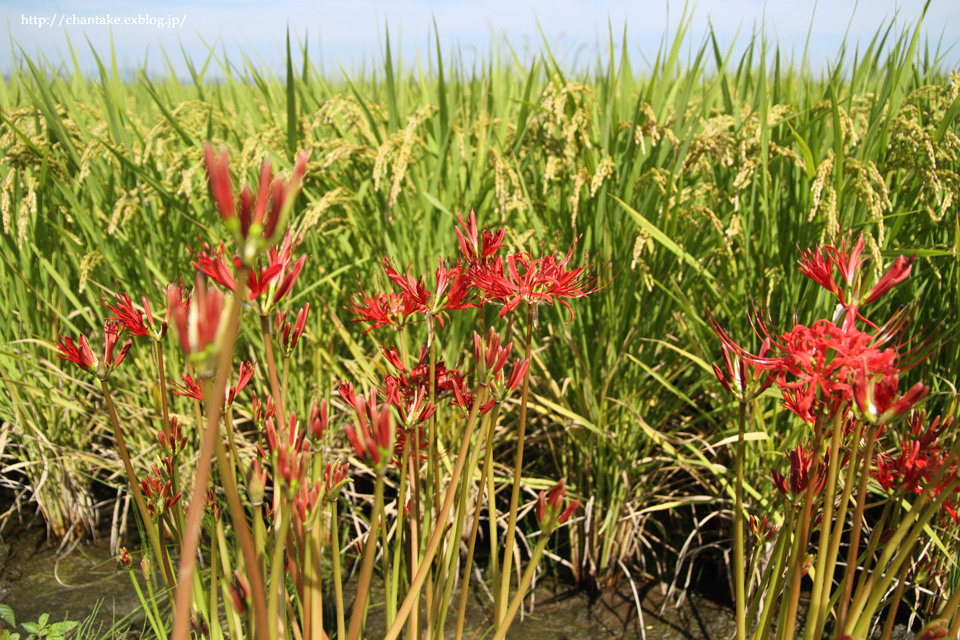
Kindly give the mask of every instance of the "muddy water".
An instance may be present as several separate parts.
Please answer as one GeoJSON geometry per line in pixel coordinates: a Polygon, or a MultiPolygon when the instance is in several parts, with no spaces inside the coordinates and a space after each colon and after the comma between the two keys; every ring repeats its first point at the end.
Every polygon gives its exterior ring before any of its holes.
{"type": "Polygon", "coordinates": [[[70,553],[58,555],[57,545],[47,541],[43,529],[28,529],[5,535],[0,544],[0,601],[13,609],[18,623],[37,621],[41,613],[49,613],[51,622],[67,619],[81,621],[89,617],[94,611],[98,602],[103,601],[96,621],[106,630],[116,621],[139,608],[139,602],[126,571],[120,571],[116,559],[109,553],[109,540],[105,539],[78,546],[70,553]]]}
{"type": "MultiPolygon", "coordinates": [[[[0,601],[13,608],[18,622],[35,621],[43,613],[50,613],[51,621],[84,619],[93,613],[98,601],[103,601],[97,619],[105,632],[118,620],[139,609],[139,601],[126,571],[120,570],[106,540],[80,546],[68,554],[57,556],[57,546],[46,541],[43,530],[28,530],[15,536],[7,535],[0,546],[0,601]]],[[[566,584],[546,580],[536,590],[533,608],[511,626],[508,638],[519,640],[557,640],[625,638],[712,640],[729,638],[733,627],[731,612],[708,601],[688,597],[679,609],[670,604],[664,607],[660,586],[650,583],[637,586],[643,619],[637,615],[636,599],[628,583],[619,591],[606,594],[592,602],[584,593],[570,590],[566,584]]],[[[466,638],[479,638],[489,631],[490,602],[488,597],[474,585],[468,610],[466,638]]],[[[383,637],[384,629],[381,607],[370,611],[366,637],[371,638],[383,637]]],[[[459,596],[455,593],[447,623],[447,636],[452,638],[455,630],[455,611],[459,596]]],[[[379,600],[376,586],[373,601],[379,600]]]]}

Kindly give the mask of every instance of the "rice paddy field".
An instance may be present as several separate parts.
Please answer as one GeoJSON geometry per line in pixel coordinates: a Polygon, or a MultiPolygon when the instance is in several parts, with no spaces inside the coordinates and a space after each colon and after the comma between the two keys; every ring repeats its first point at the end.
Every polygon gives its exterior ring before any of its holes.
{"type": "MultiPolygon", "coordinates": [[[[920,37],[919,24],[901,32],[885,26],[856,50],[843,48],[825,70],[779,52],[776,42],[757,35],[736,58],[729,43],[692,39],[684,23],[643,66],[624,47],[600,46],[594,63],[570,70],[546,47],[523,59],[506,45],[473,67],[435,46],[414,64],[396,58],[387,39],[381,61],[349,76],[319,72],[307,47],[288,41],[286,69],[274,74],[249,59],[191,59],[189,76],[121,72],[109,49],[97,50],[100,72],[91,77],[75,65],[28,57],[0,82],[0,283],[0,534],[4,539],[40,522],[49,538],[78,553],[95,538],[153,560],[152,590],[141,595],[146,613],[130,619],[144,637],[175,635],[175,597],[161,595],[160,566],[176,568],[177,554],[149,556],[148,533],[177,548],[190,538],[183,522],[203,458],[205,421],[199,402],[173,393],[199,365],[184,353],[170,316],[170,339],[136,341],[106,385],[57,355],[61,336],[86,336],[94,353],[102,353],[102,328],[121,291],[143,312],[145,297],[160,323],[170,282],[194,285],[195,264],[237,235],[210,185],[216,180],[204,143],[227,150],[234,181],[255,184],[264,157],[285,176],[309,153],[286,219],[305,259],[294,288],[260,317],[253,301],[240,315],[233,362],[250,361],[252,379],[230,409],[228,459],[237,466],[244,504],[256,504],[245,469],[267,438],[253,393],[307,417],[314,398],[325,402],[323,452],[351,465],[335,526],[345,582],[375,582],[370,616],[403,627],[405,595],[420,589],[398,536],[402,494],[420,469],[412,461],[385,472],[365,457],[343,426],[356,424],[339,382],[356,382],[358,395],[392,371],[395,359],[416,364],[420,344],[449,369],[475,370],[474,333],[495,329],[516,356],[527,354],[528,379],[486,419],[468,415],[431,417],[421,470],[436,484],[434,521],[447,483],[464,476],[455,511],[462,535],[442,544],[425,588],[437,610],[449,601],[451,630],[461,590],[457,572],[480,522],[472,597],[501,612],[490,537],[516,535],[515,571],[539,553],[538,575],[597,598],[654,584],[672,599],[698,592],[727,606],[753,593],[790,595],[841,591],[845,562],[801,576],[762,569],[790,545],[748,531],[747,557],[735,534],[751,516],[788,530],[810,509],[787,516],[772,470],[792,480],[789,452],[810,444],[829,450],[830,431],[811,430],[774,385],[742,403],[726,389],[748,369],[726,368],[718,326],[755,354],[766,331],[777,337],[798,322],[839,317],[837,292],[798,271],[801,253],[823,244],[842,254],[862,238],[862,281],[878,282],[899,256],[914,256],[908,275],[868,307],[879,337],[907,325],[916,337],[899,373],[901,391],[923,382],[923,410],[948,422],[957,413],[960,285],[960,73],[943,65],[944,49],[920,37]],[[584,295],[527,298],[514,317],[488,293],[478,309],[437,314],[376,328],[357,320],[362,295],[399,286],[383,267],[429,275],[468,238],[471,210],[480,229],[503,229],[503,251],[572,257],[584,295]],[[111,415],[116,410],[135,478],[165,480],[159,436],[173,416],[183,432],[176,473],[181,498],[150,528],[137,509],[111,415]],[[537,496],[561,480],[579,508],[539,546],[537,496]],[[309,303],[300,338],[274,364],[274,310],[287,310],[288,323],[309,303]],[[461,471],[458,449],[474,423],[491,426],[483,447],[475,434],[474,474],[461,471]],[[737,557],[746,565],[746,594],[737,599],[737,557]],[[385,552],[367,564],[360,547],[379,547],[385,552]]],[[[960,532],[954,519],[930,517],[893,572],[869,622],[851,635],[882,634],[889,619],[914,630],[956,609],[960,532]]],[[[257,528],[261,515],[215,521],[207,514],[201,540],[193,634],[239,638],[246,618],[227,603],[238,584],[228,567],[245,566],[237,522],[257,528]]],[[[842,470],[823,519],[840,525],[809,533],[810,542],[834,540],[843,560],[862,522],[864,563],[882,554],[871,533],[914,518],[906,496],[889,492],[877,467],[865,470],[859,512],[844,509],[858,487],[842,470]]],[[[281,637],[305,637],[310,608],[295,575],[280,595],[281,637]]],[[[267,576],[295,556],[309,579],[306,518],[286,549],[258,561],[267,576]]],[[[313,633],[355,638],[334,624],[332,580],[318,582],[329,616],[313,633]]],[[[910,428],[890,429],[876,445],[892,461],[910,441],[910,428]]],[[[824,596],[827,614],[807,634],[833,629],[836,601],[824,596]]],[[[956,450],[953,426],[936,434],[942,451],[956,450]]],[[[621,631],[639,636],[642,627],[634,609],[621,631]]],[[[214,467],[224,512],[232,491],[214,467]]],[[[442,631],[428,603],[420,623],[442,631]]],[[[316,526],[324,545],[332,534],[329,524],[316,526]]],[[[422,566],[430,546],[421,538],[418,558],[422,566]]],[[[956,484],[941,487],[948,506],[956,484]]]]}

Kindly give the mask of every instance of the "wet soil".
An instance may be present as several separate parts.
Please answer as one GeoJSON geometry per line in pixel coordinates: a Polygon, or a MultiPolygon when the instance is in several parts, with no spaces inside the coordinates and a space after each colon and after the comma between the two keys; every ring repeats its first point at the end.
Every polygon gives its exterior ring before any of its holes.
{"type": "Polygon", "coordinates": [[[42,613],[49,613],[51,622],[65,620],[82,621],[97,612],[94,628],[101,627],[105,629],[139,608],[139,601],[126,571],[120,571],[116,558],[109,551],[109,539],[102,538],[94,542],[80,543],[67,553],[58,553],[59,545],[47,539],[45,530],[36,526],[5,533],[0,540],[0,602],[12,607],[18,623],[36,621],[42,613]]]}
{"type": "MultiPolygon", "coordinates": [[[[0,541],[0,601],[13,609],[19,622],[36,621],[42,612],[50,614],[51,621],[84,619],[93,614],[100,603],[95,625],[104,631],[131,613],[134,620],[140,604],[127,572],[121,569],[109,549],[109,539],[82,544],[66,554],[58,554],[58,545],[48,541],[43,529],[32,528],[8,533],[0,541]]],[[[731,636],[733,620],[731,611],[704,599],[686,596],[680,606],[664,601],[662,586],[651,582],[638,584],[636,597],[627,581],[619,589],[591,599],[585,592],[573,589],[561,581],[546,579],[539,584],[527,610],[511,627],[508,638],[520,640],[547,640],[627,638],[656,639],[725,640],[731,636]],[[637,600],[641,603],[641,615],[637,614],[637,600]]],[[[466,638],[479,638],[489,631],[490,602],[488,596],[474,585],[468,610],[466,638]]],[[[382,609],[374,608],[369,615],[366,637],[382,637],[384,629],[382,609]]],[[[453,637],[455,629],[455,609],[459,596],[455,592],[447,624],[447,637],[453,637]]]]}

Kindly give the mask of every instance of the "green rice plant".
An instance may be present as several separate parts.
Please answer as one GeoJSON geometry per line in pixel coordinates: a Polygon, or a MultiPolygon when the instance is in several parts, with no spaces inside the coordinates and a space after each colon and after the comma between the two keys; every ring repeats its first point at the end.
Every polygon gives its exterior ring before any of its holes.
{"type": "MultiPolygon", "coordinates": [[[[677,537],[670,529],[693,503],[734,513],[736,409],[707,374],[720,353],[702,311],[706,303],[736,335],[749,335],[748,308],[757,303],[777,326],[789,326],[794,309],[782,301],[814,298],[817,309],[829,314],[830,299],[793,277],[795,247],[833,240],[839,228],[862,231],[874,266],[899,253],[917,254],[914,276],[883,311],[922,295],[919,327],[956,317],[960,299],[957,202],[959,77],[942,68],[942,51],[922,43],[918,24],[902,32],[887,24],[853,57],[845,44],[825,72],[788,58],[761,33],[753,35],[739,60],[711,33],[695,44],[687,14],[641,73],[627,42],[617,51],[612,31],[591,69],[571,71],[545,47],[525,61],[505,46],[473,70],[435,46],[415,70],[385,41],[381,64],[348,78],[328,78],[289,43],[285,72],[278,77],[249,58],[189,60],[191,83],[139,73],[128,80],[118,71],[113,52],[98,51],[99,76],[83,76],[76,60],[26,59],[0,83],[3,276],[7,293],[0,302],[0,370],[9,403],[2,405],[13,479],[32,488],[54,533],[61,536],[77,521],[91,528],[90,481],[115,483],[122,473],[101,403],[77,403],[72,378],[49,356],[57,335],[103,326],[99,296],[118,287],[153,297],[192,261],[204,242],[216,244],[219,232],[210,226],[201,141],[208,139],[234,147],[236,172],[253,180],[262,156],[288,167],[295,148],[309,151],[302,210],[296,219],[312,282],[290,302],[313,308],[305,339],[289,360],[290,387],[298,404],[351,372],[369,370],[370,337],[338,316],[358,278],[369,283],[385,254],[420,272],[433,269],[461,213],[473,207],[482,225],[528,230],[505,238],[510,250],[578,246],[592,261],[616,264],[613,283],[581,303],[571,321],[563,308],[542,310],[532,339],[530,392],[540,408],[528,417],[524,478],[565,476],[570,492],[590,500],[557,549],[580,581],[596,590],[614,584],[635,561],[662,574],[677,537]]],[[[767,471],[801,435],[769,397],[760,397],[746,429],[746,509],[762,512],[778,500],[767,471]]],[[[123,432],[133,450],[148,446],[147,426],[162,413],[162,392],[153,380],[157,354],[133,351],[114,392],[131,417],[123,432]]],[[[960,345],[948,343],[915,374],[933,377],[931,403],[950,407],[960,345]]],[[[453,318],[437,358],[457,363],[474,326],[453,318]]],[[[177,398],[169,409],[186,426],[190,453],[200,444],[193,404],[177,398]]],[[[173,383],[190,370],[176,350],[164,345],[162,355],[173,383]]],[[[518,441],[504,428],[493,459],[509,465],[518,441]]],[[[512,475],[496,472],[493,493],[506,503],[513,496],[512,475]]],[[[409,327],[409,340],[426,341],[426,326],[409,327]]],[[[245,348],[261,354],[266,345],[255,335],[245,348]]],[[[148,460],[133,458],[134,469],[145,472],[148,460]]],[[[256,379],[267,380],[267,369],[257,362],[256,379]]]]}

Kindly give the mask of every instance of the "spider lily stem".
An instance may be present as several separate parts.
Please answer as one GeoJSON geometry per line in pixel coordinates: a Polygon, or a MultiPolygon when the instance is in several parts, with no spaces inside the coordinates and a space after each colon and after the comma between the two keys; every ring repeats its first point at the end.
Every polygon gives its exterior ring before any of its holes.
{"type": "MultiPolygon", "coordinates": [[[[522,386],[521,403],[517,439],[516,455],[513,473],[513,480],[507,528],[505,539],[499,589],[500,597],[500,606],[496,614],[496,627],[498,631],[507,613],[506,608],[509,595],[509,587],[515,542],[517,515],[519,504],[521,475],[522,471],[529,390],[530,369],[528,368],[524,375],[522,386]]],[[[528,303],[527,310],[527,329],[525,347],[525,359],[529,362],[531,354],[531,343],[532,343],[534,307],[528,303]]]]}
{"type": "Polygon", "coordinates": [[[163,573],[165,584],[170,588],[175,588],[176,582],[173,577],[168,558],[160,541],[157,527],[149,513],[123,437],[116,410],[107,380],[103,379],[101,385],[118,448],[133,496],[155,558],[163,573]]]}

